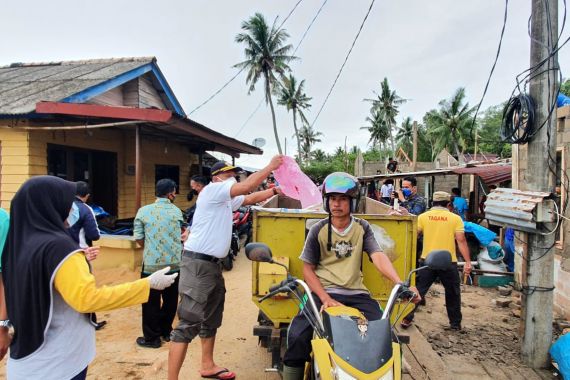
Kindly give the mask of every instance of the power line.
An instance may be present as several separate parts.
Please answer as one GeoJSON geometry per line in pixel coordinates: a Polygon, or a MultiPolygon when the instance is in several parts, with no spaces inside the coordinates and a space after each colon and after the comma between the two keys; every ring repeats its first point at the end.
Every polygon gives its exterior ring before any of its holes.
{"type": "Polygon", "coordinates": [[[307,34],[318,17],[321,12],[323,8],[326,4],[328,0],[324,0],[322,4],[318,10],[308,26],[304,32],[302,36],[292,54],[293,57],[299,48],[307,34]]]}
{"type": "Polygon", "coordinates": [[[264,99],[263,97],[255,109],[249,116],[239,129],[234,136],[235,139],[240,133],[241,133],[244,128],[257,112],[260,108],[263,103],[264,99]]]}
{"type": "Polygon", "coordinates": [[[503,24],[501,32],[497,51],[496,56],[489,75],[482,95],[477,107],[476,111],[473,117],[471,128],[471,135],[473,139],[473,128],[475,125],[477,116],[487,91],[499,57],[501,49],[502,43],[507,21],[508,9],[508,0],[505,0],[505,4],[504,17],[503,24]]]}
{"type": "MultiPolygon", "coordinates": [[[[307,35],[309,31],[318,17],[328,0],[324,0],[320,7],[311,21],[308,26],[305,30],[296,47],[291,55],[294,56],[296,52],[307,35]]],[[[236,137],[240,133],[252,118],[257,112],[259,109],[264,99],[262,99],[259,104],[256,108],[240,128],[239,131],[233,136],[236,137]]]]}
{"type": "Polygon", "coordinates": [[[238,77],[245,68],[246,67],[243,67],[229,80],[219,89],[215,92],[208,98],[190,112],[188,115],[192,114],[206,104],[215,97],[229,85],[232,81],[238,77]]]}
{"type": "MultiPolygon", "coordinates": [[[[233,76],[208,98],[199,105],[187,114],[190,115],[208,103],[227,87],[232,82],[244,71],[245,67],[243,67],[233,76]]],[[[280,25],[278,29],[281,29],[286,22],[289,18],[294,12],[298,6],[303,0],[299,0],[280,25]]]]}
{"type": "Polygon", "coordinates": [[[368,10],[353,41],[351,46],[349,50],[331,87],[312,124],[311,123],[311,127],[313,127],[321,113],[329,98],[343,70],[354,47],[359,36],[370,13],[376,0],[372,0],[368,10]]]}

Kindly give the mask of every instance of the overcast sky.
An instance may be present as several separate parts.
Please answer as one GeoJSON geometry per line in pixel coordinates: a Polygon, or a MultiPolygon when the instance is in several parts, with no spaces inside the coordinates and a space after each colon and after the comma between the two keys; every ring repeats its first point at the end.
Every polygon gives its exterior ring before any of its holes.
{"type": "MultiPolygon", "coordinates": [[[[243,48],[234,41],[242,22],[259,11],[271,22],[277,17],[284,19],[299,0],[249,1],[245,0],[217,1],[212,0],[116,1],[36,1],[32,2],[18,1],[3,2],[2,9],[0,63],[50,61],[135,56],[157,56],[158,63],[187,114],[208,97],[237,72],[232,66],[243,59],[243,48]]],[[[465,87],[469,104],[476,104],[479,100],[495,56],[504,14],[504,0],[461,1],[453,0],[407,1],[385,1],[377,0],[345,68],[315,127],[324,134],[323,141],[315,146],[329,152],[344,144],[345,136],[349,147],[356,145],[365,151],[369,137],[367,131],[361,129],[369,112],[369,105],[361,99],[373,96],[383,78],[388,77],[391,88],[410,101],[401,107],[398,123],[407,116],[420,121],[425,112],[436,107],[440,99],[449,98],[458,87],[465,87]]],[[[329,0],[296,53],[300,60],[291,65],[296,78],[306,80],[306,94],[312,97],[313,108],[307,115],[312,122],[326,95],[370,5],[370,0],[329,0]]],[[[258,136],[267,139],[263,156],[242,156],[237,162],[246,166],[261,167],[276,153],[269,108],[263,104],[247,124],[241,128],[263,98],[262,85],[248,97],[243,73],[214,99],[189,117],[206,126],[249,143],[258,136]]],[[[515,84],[515,75],[528,67],[530,41],[526,33],[531,1],[510,1],[507,25],[500,58],[482,109],[507,100],[515,84]]],[[[295,47],[323,0],[303,0],[283,27],[290,33],[290,41],[295,47]]],[[[278,107],[277,120],[281,141],[287,138],[288,154],[294,153],[292,115],[278,107]]],[[[570,57],[569,46],[558,54],[563,73],[570,57]]]]}

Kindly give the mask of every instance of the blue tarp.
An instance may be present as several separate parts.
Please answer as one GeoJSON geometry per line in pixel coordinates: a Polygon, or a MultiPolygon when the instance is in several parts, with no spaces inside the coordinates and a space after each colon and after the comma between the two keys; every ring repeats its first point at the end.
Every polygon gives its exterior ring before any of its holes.
{"type": "Polygon", "coordinates": [[[474,234],[479,241],[481,245],[486,246],[488,245],[496,238],[497,234],[484,227],[481,226],[475,223],[469,222],[464,222],[465,233],[469,232],[474,234]]]}
{"type": "Polygon", "coordinates": [[[551,347],[549,351],[552,358],[558,365],[560,373],[561,373],[564,379],[570,379],[570,333],[561,336],[551,347]]]}

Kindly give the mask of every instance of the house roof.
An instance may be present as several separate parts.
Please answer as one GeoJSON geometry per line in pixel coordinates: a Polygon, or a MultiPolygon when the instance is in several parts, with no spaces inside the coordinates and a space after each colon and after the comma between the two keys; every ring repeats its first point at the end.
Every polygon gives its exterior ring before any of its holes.
{"type": "Polygon", "coordinates": [[[261,149],[232,138],[209,128],[186,117],[183,110],[159,68],[154,57],[131,57],[123,58],[37,63],[15,63],[5,66],[0,66],[0,118],[9,119],[29,118],[34,120],[35,125],[34,129],[50,126],[54,117],[67,120],[71,123],[81,121],[94,127],[98,124],[116,120],[130,120],[135,122],[131,124],[146,124],[144,130],[149,133],[167,134],[178,139],[195,148],[215,150],[239,157],[239,153],[260,154],[264,153],[261,149]],[[162,109],[85,104],[92,99],[143,75],[148,76],[166,108],[162,109]]]}
{"type": "Polygon", "coordinates": [[[168,108],[177,113],[184,116],[184,112],[157,65],[155,57],[128,57],[124,58],[101,59],[74,61],[27,63],[14,63],[4,66],[0,66],[0,115],[14,115],[25,114],[34,112],[36,104],[41,101],[76,103],[82,103],[109,90],[146,73],[151,72],[154,81],[163,88],[163,98],[168,108]]]}

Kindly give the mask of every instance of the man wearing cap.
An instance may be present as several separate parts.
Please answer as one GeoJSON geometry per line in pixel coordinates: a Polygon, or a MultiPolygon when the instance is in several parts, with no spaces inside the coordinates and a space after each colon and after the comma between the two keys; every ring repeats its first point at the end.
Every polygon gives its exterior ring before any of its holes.
{"type": "Polygon", "coordinates": [[[211,167],[212,181],[200,192],[189,237],[185,243],[182,257],[179,288],[180,300],[178,311],[179,325],[172,331],[168,367],[168,380],[177,379],[184,360],[188,345],[196,336],[200,336],[202,352],[200,375],[205,378],[224,379],[234,379],[236,375],[227,369],[217,365],[214,361],[213,355],[216,332],[221,325],[226,291],[220,262],[229,252],[232,229],[232,213],[242,205],[256,204],[282,192],[277,187],[252,193],[272,171],[280,167],[284,158],[277,154],[266,167],[252,174],[246,179],[238,183],[235,178],[242,169],[219,161],[211,167]]]}
{"type": "MultiPolygon", "coordinates": [[[[431,209],[418,217],[418,233],[423,233],[423,250],[420,261],[420,266],[424,259],[434,250],[445,250],[451,253],[453,264],[446,270],[437,270],[425,269],[417,273],[416,284],[421,297],[423,298],[435,280],[439,278],[445,290],[445,303],[450,324],[449,328],[453,330],[461,330],[461,323],[462,317],[461,310],[460,279],[457,266],[456,241],[460,252],[465,261],[464,273],[468,275],[471,271],[470,255],[464,233],[463,221],[459,216],[449,211],[447,207],[450,202],[450,193],[439,191],[433,193],[433,205],[431,209]]],[[[402,327],[406,328],[410,326],[414,317],[414,310],[402,320],[402,327]]]]}

